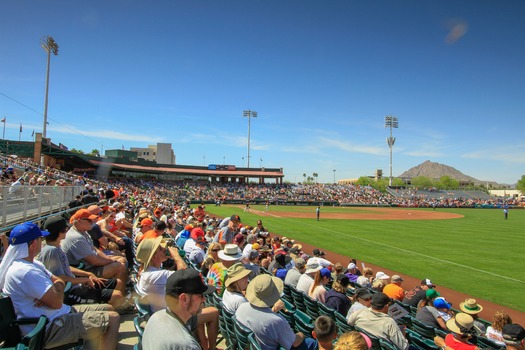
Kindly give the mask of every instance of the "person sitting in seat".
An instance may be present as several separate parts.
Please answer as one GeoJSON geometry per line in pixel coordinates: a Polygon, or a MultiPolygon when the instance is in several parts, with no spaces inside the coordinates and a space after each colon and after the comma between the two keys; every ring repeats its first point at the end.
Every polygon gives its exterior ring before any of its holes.
{"type": "MultiPolygon", "coordinates": [[[[0,265],[0,289],[11,298],[17,318],[37,318],[42,315],[47,316],[49,320],[44,337],[44,348],[51,348],[76,342],[80,339],[94,342],[93,347],[101,350],[108,349],[116,349],[117,345],[120,316],[107,304],[76,305],[70,306],[63,303],[65,284],[63,280],[55,276],[34,258],[40,253],[42,245],[42,237],[48,235],[47,231],[42,231],[33,223],[27,222],[14,227],[10,235],[10,245],[0,265]]],[[[24,325],[19,328],[24,336],[32,330],[32,325],[24,325]]]]}

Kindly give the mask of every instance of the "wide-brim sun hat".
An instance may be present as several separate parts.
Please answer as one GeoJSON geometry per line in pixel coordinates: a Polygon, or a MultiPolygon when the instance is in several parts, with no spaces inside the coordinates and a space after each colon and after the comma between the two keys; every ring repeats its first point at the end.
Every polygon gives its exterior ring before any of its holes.
{"type": "Polygon", "coordinates": [[[228,268],[227,273],[226,281],[225,282],[225,286],[228,287],[233,283],[243,278],[248,276],[251,272],[251,270],[245,268],[243,264],[241,263],[237,263],[228,268]]]}
{"type": "Polygon", "coordinates": [[[452,318],[445,323],[448,329],[457,334],[464,334],[471,330],[474,325],[474,321],[471,315],[463,313],[459,313],[453,318],[452,318]]]}
{"type": "Polygon", "coordinates": [[[306,269],[305,274],[314,273],[322,269],[322,265],[321,267],[318,263],[312,263],[308,264],[308,261],[306,265],[306,269]]]}
{"type": "Polygon", "coordinates": [[[218,256],[221,260],[228,261],[234,261],[238,260],[242,258],[242,253],[238,246],[234,244],[226,244],[223,250],[218,251],[218,256]]]}
{"type": "Polygon", "coordinates": [[[280,278],[266,274],[262,274],[255,277],[248,285],[246,292],[246,299],[253,305],[257,307],[271,307],[279,300],[284,289],[284,283],[280,278]]]}
{"type": "Polygon", "coordinates": [[[144,264],[144,271],[148,268],[152,258],[158,248],[161,244],[162,240],[162,236],[154,238],[143,239],[137,248],[136,256],[138,260],[144,264]]]}
{"type": "Polygon", "coordinates": [[[475,299],[468,298],[463,302],[459,304],[460,308],[464,313],[469,314],[476,314],[482,311],[483,307],[477,303],[475,299]]]}

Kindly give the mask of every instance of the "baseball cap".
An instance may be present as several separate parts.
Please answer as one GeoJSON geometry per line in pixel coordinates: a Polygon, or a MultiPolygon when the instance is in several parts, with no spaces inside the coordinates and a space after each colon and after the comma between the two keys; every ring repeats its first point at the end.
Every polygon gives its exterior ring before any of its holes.
{"type": "Polygon", "coordinates": [[[255,259],[259,257],[259,252],[257,250],[253,249],[251,249],[248,254],[248,259],[251,260],[255,259]]]}
{"type": "Polygon", "coordinates": [[[12,229],[9,239],[11,245],[17,245],[29,242],[40,237],[49,235],[49,231],[41,231],[39,227],[33,223],[29,222],[25,222],[25,223],[18,225],[12,229]]]}
{"type": "Polygon", "coordinates": [[[356,269],[356,264],[354,263],[350,263],[347,268],[349,270],[356,269]]]}
{"type": "Polygon", "coordinates": [[[376,280],[383,279],[388,279],[391,277],[387,275],[383,272],[379,271],[378,273],[377,271],[375,278],[376,280]]]}
{"type": "Polygon", "coordinates": [[[371,292],[366,288],[359,288],[356,293],[356,297],[360,299],[367,300],[371,298],[372,296],[371,292]]]}
{"type": "Polygon", "coordinates": [[[305,260],[301,258],[298,258],[293,261],[295,261],[295,265],[297,269],[301,269],[305,267],[306,266],[306,262],[305,260]]]}
{"type": "Polygon", "coordinates": [[[345,288],[347,288],[350,283],[350,280],[348,276],[344,275],[339,275],[337,278],[338,283],[342,285],[345,288]]]}
{"type": "Polygon", "coordinates": [[[44,223],[43,227],[45,230],[53,232],[58,233],[70,227],[70,226],[64,218],[60,216],[54,216],[46,219],[44,223]]]}
{"type": "Polygon", "coordinates": [[[102,212],[102,209],[97,205],[92,205],[87,208],[88,212],[89,211],[93,214],[97,215],[102,212]]]}
{"type": "Polygon", "coordinates": [[[166,295],[179,295],[183,293],[191,294],[195,294],[206,295],[215,292],[216,288],[213,286],[209,286],[205,284],[202,274],[196,270],[191,268],[186,268],[188,269],[178,270],[173,272],[168,279],[166,285],[166,295]]]}
{"type": "Polygon", "coordinates": [[[241,221],[241,220],[239,216],[237,215],[233,215],[230,217],[230,221],[242,222],[241,221]]]}
{"type": "Polygon", "coordinates": [[[92,214],[89,210],[85,209],[80,209],[70,218],[70,222],[72,222],[76,220],[80,220],[84,219],[95,220],[100,218],[96,215],[92,214]]]}
{"type": "Polygon", "coordinates": [[[433,289],[428,289],[426,292],[426,298],[429,299],[434,299],[440,296],[439,292],[433,289]]]}
{"type": "Polygon", "coordinates": [[[405,280],[400,276],[398,275],[393,275],[391,279],[392,282],[401,282],[405,280]]]}
{"type": "Polygon", "coordinates": [[[140,223],[141,226],[153,226],[153,221],[149,218],[144,218],[140,223]]]}
{"type": "Polygon", "coordinates": [[[451,303],[448,303],[444,297],[438,297],[434,299],[433,304],[435,308],[440,309],[450,309],[452,305],[451,303]]]}
{"type": "Polygon", "coordinates": [[[372,295],[371,301],[371,305],[374,309],[379,310],[383,309],[383,308],[391,302],[391,299],[385,294],[381,292],[377,292],[372,295]]]}
{"type": "Polygon", "coordinates": [[[315,256],[319,256],[320,254],[320,250],[316,248],[313,250],[313,255],[315,256]]]}
{"type": "Polygon", "coordinates": [[[430,279],[424,279],[421,281],[421,285],[425,285],[429,287],[430,288],[434,288],[436,287],[432,282],[430,279]]]}
{"type": "Polygon", "coordinates": [[[332,279],[331,273],[329,269],[327,268],[322,268],[320,271],[320,273],[322,277],[326,277],[330,279],[332,279]]]}
{"type": "Polygon", "coordinates": [[[525,338],[525,330],[521,325],[517,324],[508,324],[504,326],[503,325],[502,333],[503,339],[507,341],[519,342],[525,338]]]}

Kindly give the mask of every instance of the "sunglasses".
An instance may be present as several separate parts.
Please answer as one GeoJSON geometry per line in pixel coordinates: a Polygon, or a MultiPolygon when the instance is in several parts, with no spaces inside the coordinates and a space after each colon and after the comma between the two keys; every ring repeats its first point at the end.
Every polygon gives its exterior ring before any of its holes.
{"type": "Polygon", "coordinates": [[[213,249],[210,251],[214,252],[218,252],[221,250],[219,249],[213,249]]]}

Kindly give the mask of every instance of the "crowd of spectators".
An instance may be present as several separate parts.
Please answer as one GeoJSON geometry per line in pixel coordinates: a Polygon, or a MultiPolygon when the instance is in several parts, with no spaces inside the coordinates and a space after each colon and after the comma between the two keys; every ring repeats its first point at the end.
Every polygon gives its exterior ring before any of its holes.
{"type": "MultiPolygon", "coordinates": [[[[524,336],[516,326],[510,331],[512,339],[505,338],[505,327],[513,324],[507,314],[497,314],[493,326],[488,330],[476,315],[484,308],[471,298],[460,304],[461,312],[453,313],[449,304],[428,278],[407,291],[400,275],[388,276],[380,271],[360,271],[356,261],[344,262],[330,261],[322,250],[303,251],[301,243],[269,232],[260,219],[253,227],[236,214],[223,218],[208,216],[205,203],[216,205],[231,200],[272,202],[293,201],[319,203],[377,205],[436,206],[462,207],[477,204],[475,199],[442,199],[436,204],[421,197],[402,198],[367,187],[347,185],[302,184],[266,185],[240,184],[177,184],[149,179],[111,179],[103,182],[17,160],[3,181],[5,185],[43,180],[47,186],[80,186],[84,190],[68,205],[73,209],[78,208],[67,221],[60,217],[49,218],[43,225],[53,236],[28,223],[17,226],[11,233],[9,246],[0,266],[0,286],[12,299],[18,316],[35,316],[43,307],[52,324],[58,325],[77,314],[75,326],[97,329],[96,336],[65,329],[56,333],[70,332],[72,336],[60,339],[47,332],[45,344],[56,346],[80,337],[99,339],[99,348],[115,348],[119,313],[134,311],[129,295],[136,283],[139,292],[154,303],[155,313],[144,332],[144,349],[161,348],[174,341],[169,332],[195,331],[196,337],[180,337],[181,347],[215,350],[218,328],[218,310],[213,307],[203,307],[204,295],[215,292],[242,324],[250,328],[263,348],[330,348],[335,335],[330,318],[316,320],[316,330],[311,334],[295,333],[278,314],[285,306],[280,298],[285,283],[346,316],[349,324],[366,331],[357,336],[364,349],[369,348],[370,335],[389,340],[397,349],[408,349],[410,345],[405,336],[404,329],[388,311],[394,300],[417,307],[417,319],[450,332],[452,336],[436,340],[443,348],[457,348],[457,342],[466,342],[471,336],[488,337],[494,341],[522,343],[524,336]],[[65,280],[75,284],[71,296],[64,295],[65,280]],[[206,276],[205,284],[200,275],[188,270],[196,270],[206,276]],[[348,288],[353,290],[353,298],[347,296],[348,288]],[[98,317],[96,325],[87,317],[98,317]],[[134,267],[138,262],[140,267],[137,275],[134,267]],[[23,291],[20,286],[35,286],[23,291]],[[42,236],[48,243],[42,248],[42,236]]],[[[337,348],[344,349],[349,336],[343,336],[337,348]]]]}

